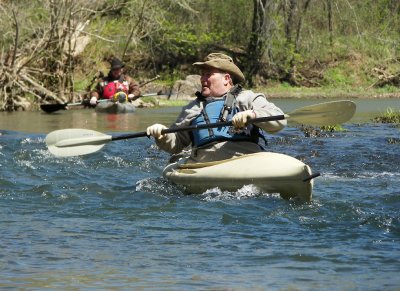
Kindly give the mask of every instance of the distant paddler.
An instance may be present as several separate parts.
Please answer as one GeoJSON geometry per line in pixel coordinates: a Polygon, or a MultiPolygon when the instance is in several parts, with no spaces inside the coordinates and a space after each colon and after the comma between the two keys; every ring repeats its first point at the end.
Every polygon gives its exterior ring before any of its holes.
{"type": "Polygon", "coordinates": [[[110,70],[107,76],[103,77],[100,82],[99,81],[94,90],[90,92],[90,103],[92,106],[96,106],[99,100],[105,99],[108,100],[121,103],[128,101],[133,101],[139,98],[141,94],[140,89],[140,85],[132,78],[124,73],[124,69],[125,65],[118,58],[114,58],[111,62],[110,70]]]}

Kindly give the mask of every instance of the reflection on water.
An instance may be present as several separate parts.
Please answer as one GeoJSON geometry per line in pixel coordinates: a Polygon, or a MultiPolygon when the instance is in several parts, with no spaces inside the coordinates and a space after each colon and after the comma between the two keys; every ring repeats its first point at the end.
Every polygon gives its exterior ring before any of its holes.
{"type": "Polygon", "coordinates": [[[0,113],[0,130],[6,130],[33,133],[46,133],[54,130],[68,128],[79,128],[90,129],[107,132],[113,132],[140,131],[145,129],[147,125],[154,123],[160,123],[169,124],[176,116],[181,108],[159,108],[157,109],[138,109],[136,113],[118,114],[113,114],[97,113],[92,109],[70,110],[61,110],[55,113],[49,114],[42,112],[26,112],[0,113]]]}
{"type": "MultiPolygon", "coordinates": [[[[130,132],[142,131],[149,125],[155,123],[161,123],[168,125],[174,121],[180,110],[180,107],[170,107],[166,108],[139,108],[135,113],[127,114],[112,114],[96,113],[93,109],[69,110],[61,110],[52,114],[48,114],[41,111],[29,112],[0,113],[0,130],[7,130],[34,133],[46,133],[57,129],[70,128],[81,128],[90,129],[107,132],[130,132]]],[[[349,123],[361,123],[370,122],[372,118],[385,112],[390,107],[394,109],[400,109],[400,100],[396,99],[355,99],[353,100],[357,105],[357,110],[355,115],[349,123]]],[[[280,107],[287,113],[304,106],[331,101],[326,99],[270,99],[270,101],[280,107]]]]}

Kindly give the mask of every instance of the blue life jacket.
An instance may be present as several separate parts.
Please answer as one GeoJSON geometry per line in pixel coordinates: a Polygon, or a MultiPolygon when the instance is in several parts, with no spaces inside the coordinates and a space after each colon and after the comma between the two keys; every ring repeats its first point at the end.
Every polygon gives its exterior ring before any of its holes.
{"type": "MultiPolygon", "coordinates": [[[[257,126],[251,126],[251,130],[247,130],[240,133],[234,133],[231,126],[223,126],[223,127],[204,129],[196,130],[192,131],[192,142],[194,147],[204,146],[205,144],[217,141],[249,141],[253,142],[258,143],[259,132],[257,126]]],[[[223,111],[224,105],[224,100],[217,100],[206,103],[205,101],[204,107],[200,114],[196,118],[191,121],[191,125],[209,124],[212,123],[221,122],[221,116],[223,111]]],[[[229,114],[227,120],[230,121],[235,114],[239,111],[234,105],[232,110],[229,114]]]]}

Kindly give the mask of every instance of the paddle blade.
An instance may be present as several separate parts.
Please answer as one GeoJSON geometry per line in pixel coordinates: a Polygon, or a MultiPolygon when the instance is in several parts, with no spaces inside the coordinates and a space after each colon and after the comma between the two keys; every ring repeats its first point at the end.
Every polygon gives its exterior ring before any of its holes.
{"type": "Polygon", "coordinates": [[[352,118],[356,110],[356,105],[354,102],[346,100],[342,100],[340,101],[335,101],[317,104],[303,107],[296,110],[290,113],[288,119],[290,121],[299,124],[303,124],[320,126],[333,125],[341,124],[346,122],[352,118]]]}
{"type": "Polygon", "coordinates": [[[59,110],[65,110],[67,105],[69,105],[66,103],[64,104],[44,104],[40,105],[40,108],[47,113],[52,113],[59,110]]]}
{"type": "Polygon", "coordinates": [[[65,129],[61,130],[57,130],[52,132],[47,135],[45,141],[47,145],[50,152],[55,155],[61,157],[66,157],[90,154],[99,150],[108,142],[112,140],[112,136],[101,133],[96,131],[83,129],[65,129]]]}

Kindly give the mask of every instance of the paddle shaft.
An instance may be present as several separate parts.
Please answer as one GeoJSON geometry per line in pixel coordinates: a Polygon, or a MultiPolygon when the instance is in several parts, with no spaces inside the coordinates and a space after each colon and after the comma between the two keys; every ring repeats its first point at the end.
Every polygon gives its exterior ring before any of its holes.
{"type": "Polygon", "coordinates": [[[145,82],[139,84],[139,87],[143,87],[143,86],[156,80],[160,78],[160,76],[158,75],[153,78],[146,81],[143,81],[145,82]]]}
{"type": "MultiPolygon", "coordinates": [[[[64,130],[57,130],[48,134],[46,138],[46,143],[51,153],[57,156],[73,156],[89,154],[99,150],[107,143],[111,141],[134,138],[144,137],[148,137],[147,132],[140,132],[117,136],[108,135],[91,130],[81,129],[66,129],[64,130]]],[[[271,121],[285,120],[299,124],[314,125],[331,125],[343,123],[351,119],[356,109],[355,103],[351,101],[333,101],[324,103],[312,105],[300,108],[288,114],[250,119],[249,118],[248,123],[259,123],[271,121]]],[[[175,132],[199,130],[203,129],[223,127],[233,125],[230,121],[207,124],[193,125],[182,127],[166,128],[161,131],[162,134],[175,133],[175,132]]]]}
{"type": "MultiPolygon", "coordinates": [[[[161,131],[162,134],[175,133],[175,132],[188,131],[198,130],[212,128],[216,128],[226,126],[230,126],[232,125],[232,121],[227,121],[225,122],[220,122],[207,124],[193,125],[183,127],[173,128],[168,128],[161,131]]],[[[252,119],[251,119],[247,122],[250,123],[264,122],[281,120],[285,119],[285,115],[278,115],[274,116],[271,116],[252,119]]],[[[144,137],[148,136],[146,132],[138,132],[138,133],[116,136],[111,138],[112,141],[126,139],[144,137]]]]}

